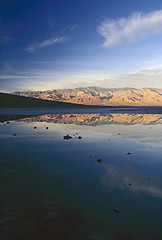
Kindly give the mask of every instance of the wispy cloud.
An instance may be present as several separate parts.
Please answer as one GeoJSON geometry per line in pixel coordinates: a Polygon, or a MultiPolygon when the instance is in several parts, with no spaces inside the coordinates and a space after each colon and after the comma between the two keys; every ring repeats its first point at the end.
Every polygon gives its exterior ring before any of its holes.
{"type": "Polygon", "coordinates": [[[51,18],[48,19],[48,23],[47,21],[49,27],[54,30],[54,29],[56,30],[57,28],[57,32],[60,33],[67,32],[65,33],[70,32],[71,32],[77,29],[78,28],[78,24],[69,24],[63,28],[60,28],[58,31],[58,26],[59,24],[57,19],[49,17],[51,18]]]}
{"type": "Polygon", "coordinates": [[[13,69],[8,69],[0,75],[1,86],[4,90],[9,88],[13,90],[10,91],[22,90],[20,91],[31,90],[43,90],[63,88],[75,88],[80,86],[85,87],[94,86],[111,88],[124,87],[130,87],[141,88],[145,87],[156,88],[162,88],[162,66],[154,66],[154,67],[139,69],[133,72],[121,74],[116,75],[111,73],[108,77],[104,74],[102,72],[86,70],[78,71],[77,69],[72,71],[68,70],[61,71],[51,70],[43,70],[45,69],[39,70],[29,69],[26,71],[17,71],[13,69]]]}
{"type": "Polygon", "coordinates": [[[134,13],[127,18],[121,18],[117,20],[107,19],[100,24],[97,29],[98,33],[105,38],[105,41],[103,45],[105,47],[112,47],[117,45],[121,45],[130,44],[145,38],[156,35],[161,33],[162,35],[162,10],[158,10],[160,11],[155,11],[148,14],[143,14],[139,12],[134,13]]]}
{"type": "Polygon", "coordinates": [[[149,68],[137,69],[136,71],[132,72],[125,73],[117,75],[111,75],[106,78],[101,79],[95,82],[94,81],[94,85],[102,87],[133,87],[140,88],[144,87],[157,88],[162,88],[162,80],[161,82],[162,76],[162,65],[158,65],[160,66],[153,66],[149,68]]]}
{"type": "Polygon", "coordinates": [[[72,24],[74,25],[70,25],[67,27],[67,31],[70,32],[71,32],[77,29],[78,27],[78,25],[76,24],[72,24]]]}
{"type": "Polygon", "coordinates": [[[38,49],[41,48],[48,47],[46,46],[56,45],[54,44],[62,42],[65,38],[66,37],[62,37],[54,36],[48,39],[46,39],[42,41],[36,41],[25,48],[24,50],[28,52],[33,52],[38,49]]]}
{"type": "Polygon", "coordinates": [[[10,88],[12,92],[13,91],[20,90],[20,91],[27,90],[46,90],[50,89],[67,88],[84,87],[91,85],[93,80],[99,79],[99,78],[101,74],[99,74],[93,71],[91,72],[82,71],[78,72],[79,71],[63,71],[37,70],[31,70],[33,69],[26,71],[14,71],[13,70],[14,74],[10,71],[0,75],[1,85],[1,87],[3,91],[7,91],[7,88],[10,88]]]}
{"type": "Polygon", "coordinates": [[[12,41],[16,40],[15,39],[5,35],[1,35],[0,38],[0,43],[1,45],[5,45],[12,41]]]}

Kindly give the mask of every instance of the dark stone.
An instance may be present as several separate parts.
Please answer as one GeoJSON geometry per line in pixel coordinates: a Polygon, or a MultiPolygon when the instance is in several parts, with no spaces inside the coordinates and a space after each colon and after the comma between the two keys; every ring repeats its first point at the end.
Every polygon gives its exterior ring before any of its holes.
{"type": "Polygon", "coordinates": [[[13,135],[16,136],[16,134],[13,135]]]}
{"type": "Polygon", "coordinates": [[[82,137],[80,136],[78,136],[78,139],[82,139],[82,137]]]}
{"type": "Polygon", "coordinates": [[[38,127],[34,126],[34,130],[35,129],[38,127]]]}
{"type": "Polygon", "coordinates": [[[11,122],[7,121],[7,125],[8,124],[11,122]]]}
{"type": "Polygon", "coordinates": [[[67,134],[67,135],[63,137],[64,140],[68,140],[73,138],[71,136],[67,134]]]}
{"type": "Polygon", "coordinates": [[[99,159],[96,161],[100,163],[100,162],[103,160],[99,159]]]}
{"type": "Polygon", "coordinates": [[[113,212],[118,213],[120,213],[120,209],[117,208],[113,208],[113,212]]]}
{"type": "Polygon", "coordinates": [[[48,127],[45,128],[48,129],[48,127]]]}
{"type": "Polygon", "coordinates": [[[127,155],[130,155],[132,153],[128,152],[127,155]]]}

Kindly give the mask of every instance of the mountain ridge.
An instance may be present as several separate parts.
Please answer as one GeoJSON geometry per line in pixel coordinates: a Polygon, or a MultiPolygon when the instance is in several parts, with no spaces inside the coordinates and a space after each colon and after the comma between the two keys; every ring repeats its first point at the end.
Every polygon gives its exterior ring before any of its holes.
{"type": "Polygon", "coordinates": [[[162,106],[162,89],[154,88],[144,88],[140,89],[125,87],[127,88],[104,88],[92,86],[93,87],[88,87],[84,88],[82,87],[71,89],[59,89],[40,91],[28,91],[22,92],[18,91],[11,93],[15,95],[30,97],[47,100],[54,101],[70,103],[77,104],[89,105],[108,106],[162,106]]]}

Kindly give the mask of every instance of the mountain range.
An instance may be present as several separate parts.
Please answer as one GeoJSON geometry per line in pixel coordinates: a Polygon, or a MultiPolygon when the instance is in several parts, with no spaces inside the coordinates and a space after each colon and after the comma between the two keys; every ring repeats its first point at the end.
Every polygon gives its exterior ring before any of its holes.
{"type": "Polygon", "coordinates": [[[79,104],[88,105],[111,106],[162,106],[162,89],[150,88],[134,89],[136,88],[108,88],[90,87],[85,88],[65,89],[48,90],[44,91],[36,91],[14,92],[11,94],[28,97],[53,101],[72,103],[79,104]]]}

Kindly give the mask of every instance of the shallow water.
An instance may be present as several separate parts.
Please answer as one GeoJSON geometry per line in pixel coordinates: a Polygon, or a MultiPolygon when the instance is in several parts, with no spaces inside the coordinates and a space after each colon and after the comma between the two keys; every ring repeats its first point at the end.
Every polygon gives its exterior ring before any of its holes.
{"type": "Polygon", "coordinates": [[[1,219],[2,240],[11,239],[27,239],[84,240],[126,240],[133,239],[161,240],[161,220],[162,180],[162,114],[112,113],[85,113],[51,114],[25,118],[3,123],[0,124],[1,134],[1,219]],[[68,133],[72,138],[68,140],[64,138],[68,133]],[[114,212],[114,208],[120,209],[119,213],[114,212]],[[78,136],[83,137],[78,140],[78,136]]]}

